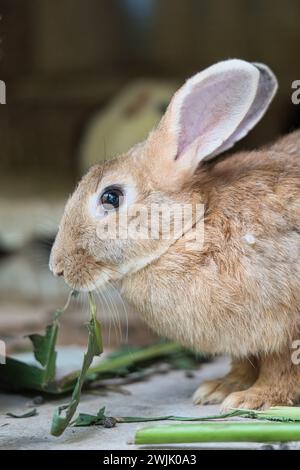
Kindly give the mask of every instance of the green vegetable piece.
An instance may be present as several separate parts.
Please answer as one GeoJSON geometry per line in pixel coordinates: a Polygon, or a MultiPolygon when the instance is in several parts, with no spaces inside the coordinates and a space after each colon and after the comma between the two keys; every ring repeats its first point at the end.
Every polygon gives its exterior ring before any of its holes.
{"type": "Polygon", "coordinates": [[[221,423],[219,422],[215,423],[187,424],[174,424],[144,427],[136,432],[134,442],[136,445],[167,444],[198,443],[203,442],[275,442],[300,441],[300,423],[288,423],[250,422],[229,422],[221,423]]]}
{"type": "Polygon", "coordinates": [[[260,419],[265,420],[275,421],[290,422],[295,422],[300,421],[300,407],[279,406],[275,406],[270,408],[266,410],[259,411],[259,410],[234,409],[239,415],[248,418],[260,419]]]}
{"type": "Polygon", "coordinates": [[[5,415],[13,418],[18,418],[18,419],[22,418],[26,418],[33,417],[38,415],[36,408],[33,409],[20,415],[13,413],[9,412],[5,415]]]}
{"type": "Polygon", "coordinates": [[[93,415],[84,413],[80,413],[78,416],[71,424],[75,426],[76,427],[82,427],[96,425],[103,425],[105,418],[106,418],[105,413],[105,407],[101,408],[97,414],[98,415],[93,415]]]}
{"type": "Polygon", "coordinates": [[[52,422],[51,435],[58,436],[62,434],[70,422],[76,410],[79,403],[82,387],[88,370],[93,360],[94,356],[102,354],[102,341],[100,324],[96,318],[96,305],[93,297],[91,293],[89,293],[90,316],[90,320],[87,326],[89,331],[87,352],[85,353],[81,371],[79,375],[74,389],[72,395],[71,400],[68,405],[64,405],[57,408],[54,413],[52,422]]]}
{"type": "Polygon", "coordinates": [[[225,419],[225,418],[238,416],[241,414],[239,410],[231,412],[224,414],[215,415],[204,417],[188,417],[171,415],[139,417],[135,416],[128,416],[108,417],[104,415],[105,408],[101,408],[97,415],[85,414],[79,414],[77,418],[71,423],[75,426],[82,426],[103,425],[105,419],[112,419],[116,421],[116,423],[137,423],[142,422],[165,421],[190,421],[190,422],[211,420],[218,419],[225,419]]]}
{"type": "Polygon", "coordinates": [[[34,334],[28,335],[34,347],[34,356],[38,361],[44,368],[43,381],[42,386],[46,386],[47,384],[55,379],[57,353],[55,349],[58,331],[58,322],[56,319],[53,324],[47,326],[45,335],[34,334]]]}
{"type": "Polygon", "coordinates": [[[55,380],[56,366],[57,353],[55,350],[59,326],[59,318],[61,314],[65,312],[68,307],[70,303],[71,297],[76,295],[76,291],[72,291],[69,295],[66,303],[64,307],[56,310],[55,314],[55,318],[52,324],[47,326],[45,335],[35,334],[29,335],[29,339],[30,339],[33,345],[34,349],[34,355],[38,362],[44,367],[44,371],[42,381],[42,387],[44,388],[51,382],[55,380]]]}

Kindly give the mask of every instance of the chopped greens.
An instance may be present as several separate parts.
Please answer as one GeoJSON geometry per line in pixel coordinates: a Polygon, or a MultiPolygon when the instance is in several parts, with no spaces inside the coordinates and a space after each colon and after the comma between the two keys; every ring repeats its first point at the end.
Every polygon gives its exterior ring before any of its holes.
{"type": "MultiPolygon", "coordinates": [[[[54,395],[59,395],[69,392],[73,392],[69,404],[58,407],[54,414],[52,424],[51,433],[57,436],[63,433],[70,422],[77,408],[83,387],[105,386],[103,380],[119,377],[137,380],[144,378],[149,373],[160,369],[153,369],[153,365],[156,361],[163,360],[167,368],[186,369],[196,368],[206,358],[188,351],[176,343],[168,342],[163,342],[144,348],[129,347],[123,348],[109,355],[100,362],[91,366],[94,357],[101,355],[103,348],[101,326],[96,317],[96,306],[93,295],[89,292],[90,319],[88,325],[88,347],[83,359],[82,368],[71,372],[58,379],[56,375],[57,359],[56,342],[58,337],[60,316],[66,311],[70,304],[71,299],[76,296],[78,292],[72,291],[69,295],[65,306],[56,310],[52,324],[48,325],[44,334],[33,334],[28,336],[33,346],[33,355],[40,365],[35,365],[10,357],[6,357],[6,366],[0,369],[0,386],[13,391],[28,390],[42,392],[54,395]]],[[[72,423],[76,426],[83,425],[100,424],[107,427],[112,427],[118,422],[137,422],[149,420],[148,418],[117,418],[104,416],[104,407],[95,416],[82,414],[72,423]]]]}
{"type": "Polygon", "coordinates": [[[174,424],[150,426],[139,429],[135,435],[134,443],[138,445],[156,445],[189,443],[212,442],[275,442],[300,441],[300,423],[281,422],[277,423],[265,422],[236,422],[220,422],[208,423],[186,424],[174,424]]]}
{"type": "Polygon", "coordinates": [[[53,417],[51,430],[51,434],[57,436],[61,435],[71,420],[76,410],[79,403],[82,387],[88,370],[94,357],[99,355],[103,352],[103,348],[100,323],[98,321],[96,317],[96,305],[91,293],[89,293],[90,316],[90,320],[87,327],[89,332],[87,352],[85,353],[82,367],[72,394],[71,400],[68,405],[64,405],[57,408],[53,417]]]}

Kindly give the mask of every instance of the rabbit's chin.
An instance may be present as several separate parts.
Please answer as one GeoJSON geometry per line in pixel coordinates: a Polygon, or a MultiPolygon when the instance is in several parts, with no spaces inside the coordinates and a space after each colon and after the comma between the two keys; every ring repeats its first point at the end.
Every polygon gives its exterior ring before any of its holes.
{"type": "Polygon", "coordinates": [[[109,282],[113,280],[106,272],[102,272],[92,277],[88,280],[83,279],[80,275],[76,279],[72,278],[71,279],[66,276],[64,278],[65,283],[73,290],[80,292],[91,292],[98,289],[105,287],[109,282]]]}
{"type": "Polygon", "coordinates": [[[90,292],[96,289],[97,287],[94,282],[84,283],[71,281],[67,279],[64,279],[65,282],[67,286],[71,288],[73,291],[82,292],[90,292]]]}

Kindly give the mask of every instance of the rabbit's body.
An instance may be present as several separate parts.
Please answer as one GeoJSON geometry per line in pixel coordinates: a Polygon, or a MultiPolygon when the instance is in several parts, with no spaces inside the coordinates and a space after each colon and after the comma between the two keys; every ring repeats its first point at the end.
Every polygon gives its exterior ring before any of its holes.
{"type": "Polygon", "coordinates": [[[175,339],[192,348],[210,353],[227,353],[238,357],[279,351],[297,337],[300,320],[300,131],[282,139],[274,147],[249,153],[239,153],[216,163],[209,163],[194,174],[193,191],[199,191],[199,202],[205,202],[204,235],[204,249],[190,252],[183,239],[179,239],[157,260],[131,276],[125,277],[122,283],[124,295],[130,299],[142,313],[148,324],[162,335],[175,339]]]}
{"type": "Polygon", "coordinates": [[[191,78],[174,96],[161,122],[144,143],[136,146],[124,156],[92,168],[82,180],[67,204],[51,254],[50,267],[55,275],[62,275],[73,289],[92,290],[116,280],[120,281],[123,294],[134,303],[149,325],[160,334],[178,341],[195,350],[214,354],[227,353],[233,357],[232,371],[223,379],[202,384],[193,396],[196,403],[222,403],[223,407],[265,408],[272,405],[296,403],[300,396],[300,369],[292,354],[300,332],[300,133],[296,132],[259,151],[239,153],[219,161],[206,161],[229,148],[252,128],[265,112],[277,88],[276,78],[266,66],[237,60],[231,60],[215,65],[191,78]],[[178,219],[177,203],[191,206],[204,205],[204,243],[191,244],[186,237],[195,231],[195,225],[171,238],[144,236],[153,204],[161,208],[167,206],[171,216],[169,227],[178,219]],[[132,236],[131,229],[121,237],[122,215],[128,215],[139,237],[132,236]]]}

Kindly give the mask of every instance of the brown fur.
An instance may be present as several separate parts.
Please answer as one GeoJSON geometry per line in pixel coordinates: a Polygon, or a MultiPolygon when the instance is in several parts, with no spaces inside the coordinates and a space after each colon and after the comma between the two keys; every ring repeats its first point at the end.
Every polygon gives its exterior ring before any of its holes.
{"type": "MultiPolygon", "coordinates": [[[[300,269],[299,264],[300,229],[299,225],[300,197],[300,133],[295,133],[258,152],[240,153],[219,162],[202,163],[199,167],[199,161],[220,146],[226,148],[253,126],[268,104],[276,89],[276,80],[269,69],[261,64],[258,68],[238,60],[220,64],[190,79],[175,95],[157,129],[151,133],[146,142],[138,145],[125,155],[103,166],[97,165],[85,176],[67,205],[51,256],[50,264],[54,273],[62,275],[72,288],[89,290],[117,279],[121,282],[122,292],[139,310],[150,326],[161,335],[174,339],[193,349],[214,354],[226,353],[234,357],[232,370],[224,379],[202,384],[194,396],[196,403],[213,403],[223,401],[223,408],[238,407],[260,408],[276,404],[296,403],[300,394],[299,370],[291,361],[291,343],[299,334],[300,269]],[[141,203],[149,209],[152,203],[166,204],[172,211],[177,203],[205,204],[205,227],[203,248],[191,249],[184,236],[176,240],[159,240],[106,239],[99,237],[99,231],[114,215],[98,216],[100,191],[112,184],[121,184],[131,198],[132,206],[141,203]],[[214,107],[218,94],[214,93],[219,79],[226,81],[226,77],[239,77],[233,86],[230,78],[223,89],[226,105],[214,107]],[[206,103],[209,91],[212,102],[210,109],[201,108],[202,98],[206,103]],[[203,123],[201,135],[195,132],[203,123]],[[227,123],[232,127],[229,136],[227,123]]],[[[122,206],[116,215],[121,216],[122,206]]]]}
{"type": "MultiPolygon", "coordinates": [[[[195,395],[195,402],[208,403],[223,402],[223,408],[238,407],[263,408],[271,405],[296,403],[300,395],[300,368],[291,363],[291,341],[299,338],[300,326],[300,132],[295,132],[261,151],[239,153],[220,161],[202,164],[193,176],[188,171],[173,172],[170,160],[164,155],[156,159],[164,127],[163,123],[158,134],[152,135],[147,143],[136,147],[126,155],[104,166],[97,165],[84,177],[67,206],[51,256],[51,263],[54,273],[63,272],[67,282],[74,288],[91,288],[97,277],[104,273],[107,281],[118,278],[121,282],[123,295],[137,307],[148,324],[159,334],[175,340],[195,350],[215,354],[228,354],[235,358],[232,371],[224,380],[201,385],[195,395]],[[115,240],[111,242],[98,240],[94,223],[87,211],[87,200],[98,185],[113,179],[135,183],[139,201],[147,205],[154,201],[181,202],[197,201],[205,203],[205,240],[203,248],[197,252],[188,250],[182,237],[170,246],[162,246],[163,241],[144,240],[132,242],[115,240]],[[124,273],[121,268],[131,262],[140,266],[136,271],[132,267],[124,273]],[[161,253],[146,264],[141,260],[155,252],[161,253]],[[256,242],[250,244],[244,237],[250,233],[256,242]]],[[[168,153],[166,144],[164,152],[168,153]]]]}

